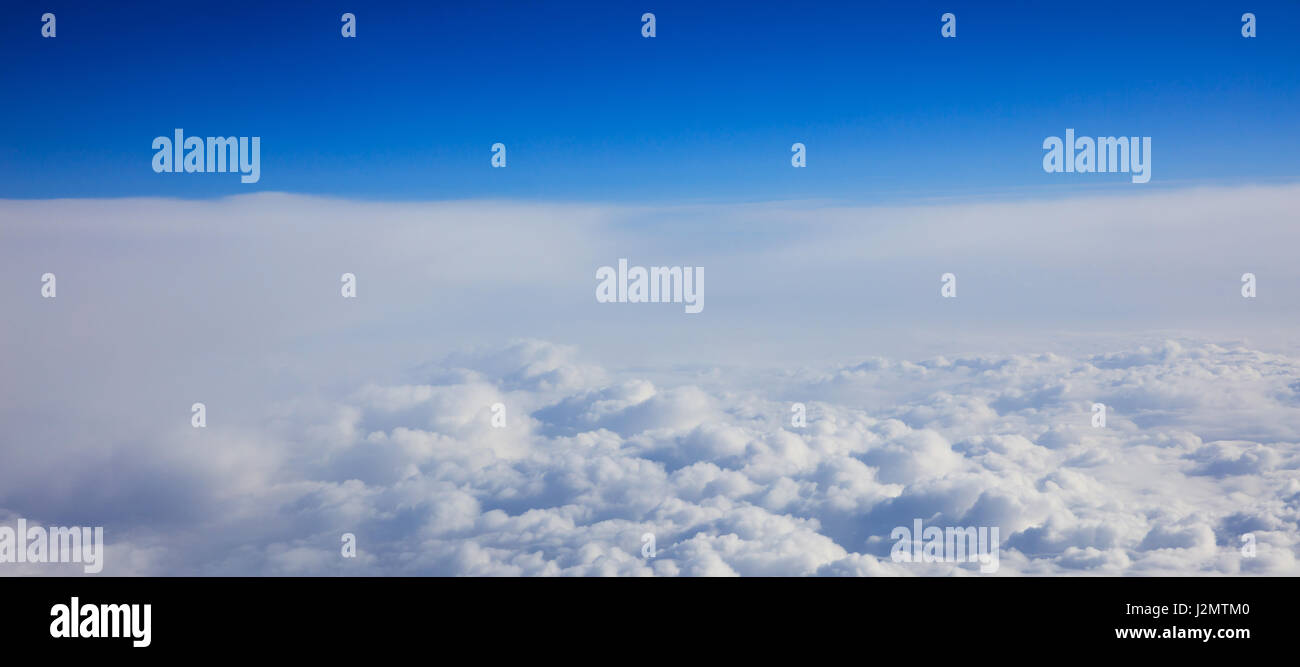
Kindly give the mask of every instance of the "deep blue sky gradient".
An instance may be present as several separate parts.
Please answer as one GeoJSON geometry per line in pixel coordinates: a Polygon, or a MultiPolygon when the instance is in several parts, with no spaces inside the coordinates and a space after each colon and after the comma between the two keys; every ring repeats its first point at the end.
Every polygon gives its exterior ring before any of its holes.
{"type": "Polygon", "coordinates": [[[1279,2],[724,2],[483,0],[466,2],[22,2],[6,2],[0,35],[0,198],[139,196],[210,197],[269,190],[379,199],[509,198],[613,202],[736,201],[813,198],[866,202],[1216,184],[1300,181],[1300,2],[1279,2]],[[1081,135],[1152,135],[1153,179],[1147,186],[1130,184],[1127,175],[1044,174],[1041,140],[1070,126],[1081,135]],[[236,175],[154,174],[150,141],[178,127],[196,135],[262,136],[261,182],[244,186],[236,175]],[[508,144],[509,168],[491,169],[489,146],[497,140],[508,144]],[[808,145],[808,169],[791,169],[789,146],[798,140],[808,145]],[[958,14],[958,38],[941,39],[939,16],[947,10],[958,14]],[[1259,16],[1259,37],[1240,37],[1240,15],[1247,10],[1259,16]],[[47,10],[58,16],[58,37],[43,40],[38,17],[47,10]],[[340,14],[357,14],[358,38],[342,39],[340,14]],[[640,15],[656,12],[659,36],[642,39],[640,15]]]}

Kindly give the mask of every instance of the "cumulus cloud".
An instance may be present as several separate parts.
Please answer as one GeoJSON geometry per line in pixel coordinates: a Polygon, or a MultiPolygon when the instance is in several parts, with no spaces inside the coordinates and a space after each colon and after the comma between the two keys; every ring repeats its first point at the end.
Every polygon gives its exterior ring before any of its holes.
{"type": "MultiPolygon", "coordinates": [[[[848,364],[819,371],[773,372],[766,384],[722,391],[699,387],[689,373],[672,386],[584,364],[572,349],[528,339],[496,350],[460,353],[420,367],[425,384],[365,385],[328,402],[272,406],[265,433],[179,432],[171,443],[192,453],[117,473],[188,485],[186,520],[159,531],[149,514],[110,516],[109,572],[180,574],[684,575],[896,575],[973,574],[970,565],[894,563],[890,530],[919,518],[933,526],[999,526],[1003,540],[1000,574],[1295,574],[1300,523],[1300,460],[1292,432],[1300,411],[1283,390],[1300,379],[1300,360],[1208,343],[1169,342],[1180,354],[1151,357],[1141,349],[1075,358],[1041,355],[848,364]],[[1212,396],[1251,395],[1268,423],[1240,422],[1241,432],[1271,431],[1265,441],[1214,438],[1233,431],[1232,417],[1212,396]],[[905,384],[916,399],[867,409],[855,401],[860,385],[905,384]],[[787,395],[815,395],[806,429],[789,425],[787,395]],[[493,429],[487,407],[500,401],[509,407],[507,427],[493,429]],[[1093,400],[1112,407],[1106,429],[1089,424],[1093,400]],[[359,558],[339,557],[340,535],[358,535],[359,558]],[[1257,539],[1257,557],[1242,557],[1242,534],[1257,539]],[[655,557],[642,556],[643,536],[655,537],[655,557]],[[1161,411],[1158,425],[1138,425],[1150,410],[1161,411]]],[[[131,497],[108,495],[106,502],[130,504],[131,497]]]]}
{"type": "MultiPolygon", "coordinates": [[[[660,211],[499,203],[369,204],[263,195],[215,202],[3,202],[0,295],[13,324],[0,331],[0,517],[106,528],[106,574],[799,576],[976,575],[977,564],[893,562],[891,530],[910,525],[999,527],[1000,574],[1300,574],[1300,355],[1283,345],[1254,344],[1209,332],[1152,332],[1121,315],[1144,300],[1177,315],[1201,286],[1190,261],[1151,282],[1130,281],[1110,254],[1096,276],[1098,239],[1079,231],[1098,215],[1108,221],[1098,233],[1118,233],[1126,201],[862,210],[784,206],[660,211]],[[709,310],[692,320],[676,309],[609,310],[592,299],[595,267],[635,253],[676,264],[706,263],[710,274],[709,310]],[[755,231],[741,243],[676,244],[628,229],[628,219],[716,214],[719,228],[755,231]],[[1054,336],[1069,309],[1101,310],[1117,306],[1107,331],[1054,336]],[[938,301],[937,276],[966,249],[984,259],[960,266],[962,296],[952,305],[938,301]],[[1069,252],[1026,230],[1049,213],[1081,251],[1069,252]],[[58,300],[40,299],[36,279],[46,269],[60,272],[58,300]],[[358,274],[361,299],[342,301],[336,287],[343,270],[358,274]],[[1066,296],[1029,284],[1023,275],[1065,279],[1066,296]],[[208,428],[190,428],[188,406],[201,399],[208,407],[208,428]],[[340,557],[342,534],[357,535],[357,558],[340,557]],[[807,406],[807,427],[790,424],[793,402],[807,406]],[[1091,426],[1093,403],[1107,405],[1106,428],[1091,426]],[[1049,323],[1032,332],[1019,325],[1036,314],[1049,323]],[[493,427],[495,404],[505,406],[505,428],[493,427]],[[1256,556],[1241,552],[1246,533],[1255,539],[1256,556]],[[642,555],[647,533],[654,536],[655,557],[642,555]],[[1000,343],[973,343],[981,327],[1000,343]]],[[[1241,262],[1270,277],[1259,311],[1243,316],[1262,340],[1284,338],[1295,316],[1276,294],[1297,275],[1275,232],[1259,255],[1214,233],[1181,244],[1227,246],[1212,268],[1226,276],[1208,317],[1247,307],[1231,298],[1241,262]]],[[[1260,221],[1297,199],[1292,187],[1140,200],[1142,214],[1177,206],[1191,228],[1208,229],[1220,212],[1260,221]]],[[[1118,254],[1136,262],[1166,241],[1173,223],[1162,218],[1134,234],[1118,254]]]]}

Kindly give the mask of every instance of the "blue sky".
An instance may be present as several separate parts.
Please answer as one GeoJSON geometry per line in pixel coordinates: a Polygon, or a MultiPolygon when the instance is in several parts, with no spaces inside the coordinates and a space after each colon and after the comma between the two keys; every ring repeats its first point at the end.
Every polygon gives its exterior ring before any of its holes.
{"type": "Polygon", "coordinates": [[[1198,2],[1170,4],[1107,2],[999,3],[688,3],[654,2],[318,3],[291,2],[14,3],[0,25],[0,79],[7,94],[0,111],[0,198],[135,196],[212,197],[266,190],[397,200],[500,198],[614,202],[739,201],[810,198],[865,202],[987,196],[1015,198],[1068,191],[1209,184],[1294,182],[1299,173],[1300,6],[1293,2],[1198,2]],[[1133,186],[1125,175],[1046,174],[1041,170],[1042,140],[1070,126],[1083,135],[1152,135],[1154,179],[1146,186],[1133,186]],[[178,127],[197,135],[262,136],[262,179],[244,186],[235,175],[153,174],[151,140],[178,127]],[[491,169],[489,146],[499,140],[509,147],[509,168],[491,169]],[[958,38],[941,39],[939,16],[947,10],[958,15],[958,38]],[[1259,16],[1259,37],[1240,37],[1240,15],[1247,10],[1259,16]],[[39,16],[49,10],[58,16],[58,37],[41,39],[39,16]],[[358,16],[358,38],[342,39],[339,16],[348,10],[358,16]],[[808,145],[808,169],[790,168],[790,144],[808,145]],[[657,13],[658,37],[640,37],[640,14],[657,13]]]}

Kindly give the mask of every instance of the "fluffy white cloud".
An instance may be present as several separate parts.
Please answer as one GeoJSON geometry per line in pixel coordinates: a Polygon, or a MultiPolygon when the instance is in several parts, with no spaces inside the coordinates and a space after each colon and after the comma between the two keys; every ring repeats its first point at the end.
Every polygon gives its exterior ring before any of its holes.
{"type": "MultiPolygon", "coordinates": [[[[702,389],[684,370],[682,383],[668,386],[582,364],[572,349],[527,340],[496,351],[453,355],[420,371],[438,381],[411,385],[366,385],[321,405],[292,402],[270,407],[265,433],[179,433],[171,443],[191,453],[157,460],[146,470],[169,488],[188,484],[186,521],[158,530],[147,512],[112,517],[109,572],[233,574],[720,575],[886,575],[972,573],[971,565],[892,563],[890,530],[921,518],[930,525],[999,526],[1002,538],[1001,574],[1069,574],[1300,573],[1295,556],[1300,543],[1300,457],[1290,434],[1300,418],[1292,387],[1300,376],[1300,360],[1214,344],[1171,341],[1158,355],[1144,349],[1075,358],[1037,355],[851,364],[822,371],[772,372],[767,383],[722,391],[702,389]],[[869,410],[855,403],[861,386],[904,385],[915,399],[869,410]],[[770,396],[815,395],[806,429],[788,425],[788,403],[770,396]],[[359,536],[360,558],[341,559],[338,539],[347,531],[359,536]],[[506,428],[492,428],[488,405],[504,401],[513,414],[506,428]],[[1092,401],[1111,406],[1106,429],[1090,426],[1092,401]],[[1267,417],[1236,422],[1248,402],[1215,403],[1222,396],[1250,396],[1249,414],[1267,417]],[[1203,438],[1233,433],[1271,432],[1265,441],[1203,438]],[[1241,557],[1242,534],[1257,538],[1257,558],[1241,557]],[[641,556],[645,533],[656,536],[656,557],[641,556]]],[[[116,472],[136,481],[146,472],[127,465],[116,472]]],[[[107,499],[129,506],[131,496],[107,499]]]]}
{"type": "Polygon", "coordinates": [[[997,526],[1002,542],[1000,574],[1300,574],[1300,355],[1285,345],[1230,342],[1204,321],[1229,322],[1274,343],[1292,333],[1295,230],[1267,224],[1294,209],[1297,187],[1060,202],[873,210],[789,206],[688,208],[663,211],[520,204],[367,204],[265,194],[216,202],[0,202],[0,304],[11,319],[0,331],[0,513],[52,524],[105,526],[108,574],[839,575],[974,575],[973,565],[894,563],[889,556],[897,526],[997,526]],[[631,254],[636,261],[707,265],[710,293],[705,314],[594,303],[594,268],[631,254]],[[649,215],[713,224],[743,240],[702,235],[683,245],[626,224],[649,215]],[[961,274],[961,297],[951,304],[937,298],[937,276],[950,268],[961,274]],[[1266,276],[1254,304],[1234,294],[1244,269],[1266,276]],[[59,299],[41,300],[36,279],[46,270],[59,273],[59,299]],[[339,299],[338,275],[356,272],[361,298],[339,299]],[[208,429],[189,428],[192,401],[208,404],[208,429]],[[1237,237],[1220,229],[1227,216],[1262,233],[1237,237]],[[1168,272],[1143,278],[1152,257],[1172,257],[1168,272]],[[1146,325],[1162,316],[1185,328],[1153,335],[1146,325]],[[339,556],[344,532],[358,537],[357,559],[339,556]],[[808,406],[806,429],[789,424],[794,401],[808,406]],[[1091,427],[1092,403],[1108,406],[1107,428],[1091,427]],[[506,428],[491,426],[495,403],[506,405],[506,428]],[[655,536],[656,557],[642,557],[644,534],[655,536]],[[1256,557],[1243,557],[1241,536],[1256,539],[1256,557]],[[1115,330],[1090,334],[1078,322],[1115,330]]]}

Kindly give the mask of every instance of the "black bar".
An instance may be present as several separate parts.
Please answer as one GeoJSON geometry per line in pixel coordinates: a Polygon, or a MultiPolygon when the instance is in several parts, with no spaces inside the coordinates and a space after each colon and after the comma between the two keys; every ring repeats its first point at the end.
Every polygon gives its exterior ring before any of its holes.
{"type": "Polygon", "coordinates": [[[74,653],[131,657],[216,655],[247,656],[268,649],[304,655],[334,655],[375,650],[395,656],[408,649],[441,661],[470,650],[466,659],[499,660],[511,655],[530,660],[582,656],[607,659],[677,660],[698,653],[822,659],[846,650],[849,659],[883,659],[889,646],[917,659],[1006,659],[1009,651],[1038,647],[1050,652],[1019,654],[1018,660],[1062,661],[1075,654],[1134,655],[1248,655],[1287,648],[1293,634],[1295,578],[1074,578],[686,579],[207,578],[12,578],[1,581],[0,630],[7,646],[22,646],[48,657],[74,653]],[[52,606],[69,605],[75,596],[82,610],[89,604],[151,604],[149,647],[134,647],[132,638],[52,638],[52,606]],[[1249,631],[1249,638],[1116,638],[1116,629],[1249,631]],[[1166,609],[1159,617],[1134,611],[1130,604],[1166,609]]]}

